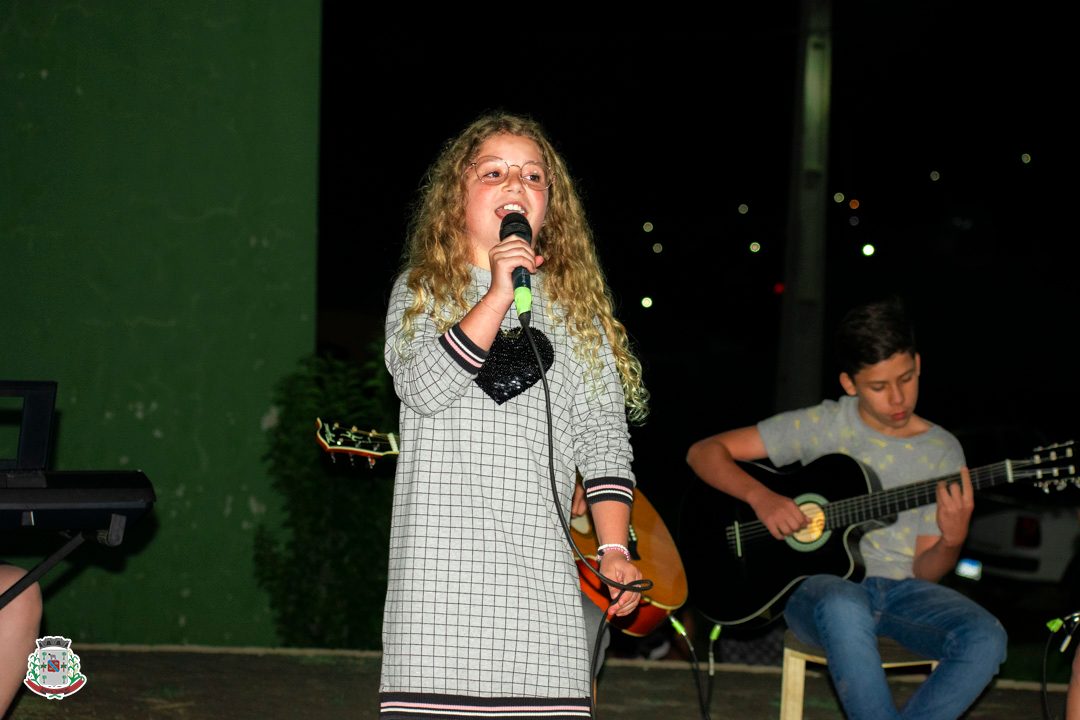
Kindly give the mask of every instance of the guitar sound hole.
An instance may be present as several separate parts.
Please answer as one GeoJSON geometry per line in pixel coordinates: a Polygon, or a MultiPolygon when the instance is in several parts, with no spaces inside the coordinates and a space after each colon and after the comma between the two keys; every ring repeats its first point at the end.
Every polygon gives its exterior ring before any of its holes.
{"type": "Polygon", "coordinates": [[[809,521],[807,525],[792,535],[793,538],[802,543],[812,543],[821,538],[825,531],[825,514],[821,506],[815,503],[807,503],[799,506],[803,513],[808,517],[809,521]]]}

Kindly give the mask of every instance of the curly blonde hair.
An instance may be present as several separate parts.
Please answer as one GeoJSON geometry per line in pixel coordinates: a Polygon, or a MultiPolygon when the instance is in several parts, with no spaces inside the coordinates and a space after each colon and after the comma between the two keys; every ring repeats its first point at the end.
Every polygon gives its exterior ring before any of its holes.
{"type": "Polygon", "coordinates": [[[470,283],[471,249],[465,233],[465,212],[469,164],[482,143],[492,136],[504,134],[528,138],[537,144],[553,176],[545,222],[534,243],[538,253],[544,255],[544,286],[554,304],[565,310],[561,318],[546,310],[553,321],[564,323],[571,336],[577,339],[575,352],[597,378],[602,365],[599,353],[603,332],[612,348],[624,391],[629,421],[641,424],[648,413],[649,394],[643,383],[641,363],[632,352],[625,326],[613,316],[613,300],[595,250],[590,226],[565,164],[537,122],[531,118],[494,111],[477,118],[456,137],[448,141],[426,174],[410,224],[404,260],[408,287],[414,292],[413,301],[403,317],[403,336],[411,336],[413,320],[422,313],[430,313],[441,333],[458,321],[471,309],[464,295],[470,283]]]}

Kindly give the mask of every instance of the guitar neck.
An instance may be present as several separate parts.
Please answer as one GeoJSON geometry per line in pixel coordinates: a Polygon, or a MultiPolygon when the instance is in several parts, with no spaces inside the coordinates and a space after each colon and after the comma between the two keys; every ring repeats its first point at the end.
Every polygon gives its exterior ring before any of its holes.
{"type": "MultiPolygon", "coordinates": [[[[953,484],[961,482],[961,473],[957,473],[842,500],[827,504],[826,527],[830,529],[844,527],[861,522],[880,519],[894,515],[899,512],[931,504],[936,501],[936,489],[939,483],[953,484]]],[[[1025,479],[1048,480],[1053,472],[1031,461],[1005,460],[993,464],[971,469],[970,473],[973,487],[977,491],[1025,479]]]]}

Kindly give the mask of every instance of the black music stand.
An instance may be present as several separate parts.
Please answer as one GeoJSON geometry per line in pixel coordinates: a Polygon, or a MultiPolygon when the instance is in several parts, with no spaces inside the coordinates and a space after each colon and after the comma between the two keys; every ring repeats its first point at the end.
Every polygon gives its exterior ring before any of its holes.
{"type": "MultiPolygon", "coordinates": [[[[56,381],[0,381],[0,397],[20,397],[22,402],[16,458],[0,458],[0,515],[5,519],[0,528],[7,527],[9,518],[16,527],[60,530],[66,540],[60,548],[40,562],[0,595],[0,609],[38,579],[90,537],[107,546],[120,545],[128,521],[136,518],[152,505],[155,499],[152,487],[141,471],[124,471],[113,473],[49,471],[47,467],[57,385],[56,381]],[[105,489],[85,487],[91,480],[105,476],[111,485],[105,489]]],[[[0,422],[4,422],[5,411],[0,417],[0,422]]]]}

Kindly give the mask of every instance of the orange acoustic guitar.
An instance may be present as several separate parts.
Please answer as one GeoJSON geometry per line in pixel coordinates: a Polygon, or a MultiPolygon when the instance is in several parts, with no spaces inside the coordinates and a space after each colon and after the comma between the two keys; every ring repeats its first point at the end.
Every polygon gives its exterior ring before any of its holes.
{"type": "MultiPolygon", "coordinates": [[[[611,618],[610,623],[628,635],[645,636],[652,632],[670,613],[683,605],[687,598],[687,582],[682,562],[671,535],[655,510],[639,489],[635,489],[635,500],[631,513],[628,546],[635,564],[641,571],[643,577],[653,581],[653,587],[645,594],[634,612],[627,616],[611,618]]],[[[378,458],[399,454],[396,434],[360,430],[356,427],[346,428],[339,423],[327,424],[316,418],[316,440],[323,450],[332,454],[344,454],[352,460],[360,457],[373,466],[378,458]]],[[[589,514],[571,519],[571,535],[576,545],[593,567],[597,567],[596,552],[598,545],[589,514]]],[[[611,599],[606,585],[578,559],[577,563],[582,591],[602,609],[607,609],[611,599]]]]}
{"type": "MultiPolygon", "coordinates": [[[[688,591],[687,582],[682,562],[674,541],[656,510],[637,487],[631,512],[628,545],[634,563],[641,571],[642,577],[653,581],[653,587],[643,595],[637,608],[627,616],[610,618],[610,624],[629,635],[640,637],[650,634],[674,611],[686,602],[688,591]]],[[[585,514],[572,519],[570,523],[572,537],[578,548],[592,566],[597,567],[596,551],[599,545],[589,515],[585,514]]],[[[582,591],[599,607],[606,610],[612,601],[609,588],[578,559],[579,576],[582,591]]]]}

